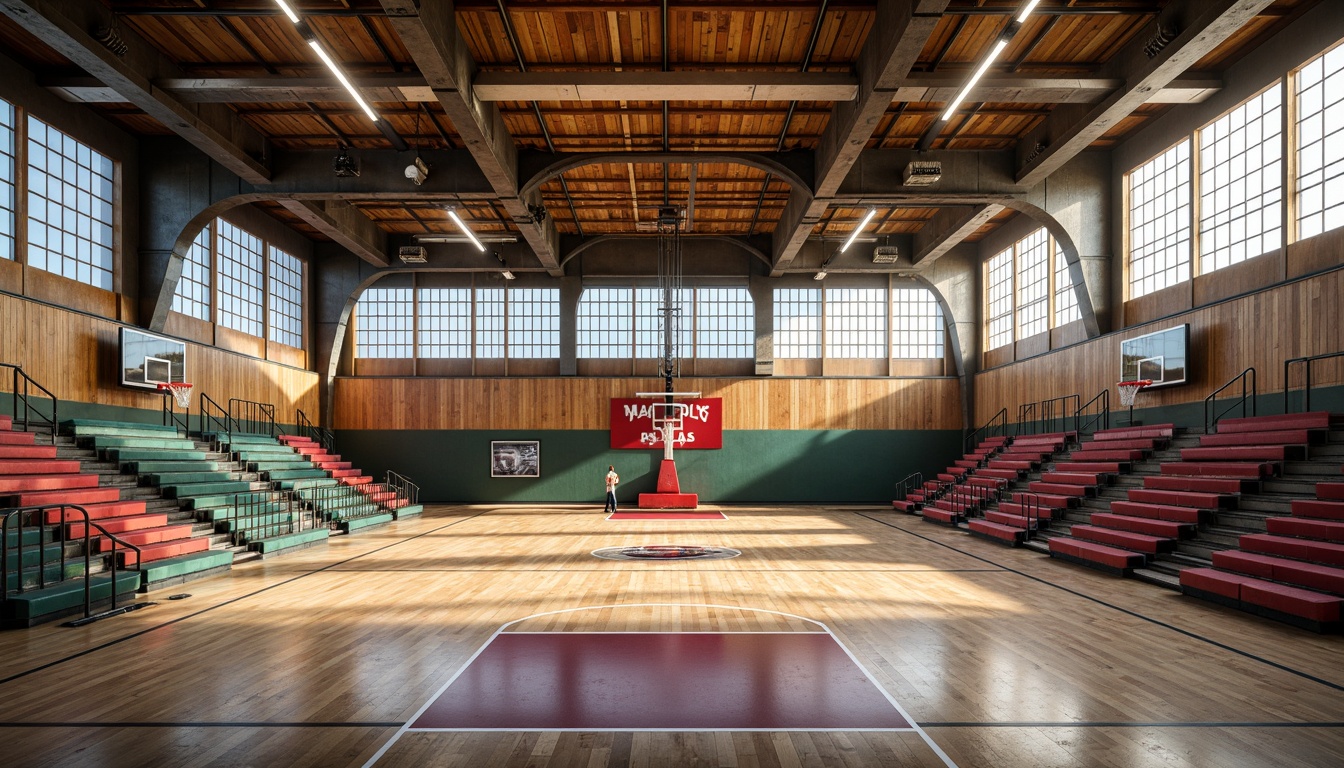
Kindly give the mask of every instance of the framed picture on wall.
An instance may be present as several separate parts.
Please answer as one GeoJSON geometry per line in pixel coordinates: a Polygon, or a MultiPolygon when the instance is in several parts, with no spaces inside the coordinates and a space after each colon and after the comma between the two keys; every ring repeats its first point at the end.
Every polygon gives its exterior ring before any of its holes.
{"type": "Polygon", "coordinates": [[[491,441],[491,477],[500,478],[539,478],[539,441],[491,441]]]}

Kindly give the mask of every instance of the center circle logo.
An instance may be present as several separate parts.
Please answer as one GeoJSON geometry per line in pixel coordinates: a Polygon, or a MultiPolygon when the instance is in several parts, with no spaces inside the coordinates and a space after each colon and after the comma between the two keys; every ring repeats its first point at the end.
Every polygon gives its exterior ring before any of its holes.
{"type": "Polygon", "coordinates": [[[645,545],[601,548],[590,553],[595,557],[614,560],[717,560],[734,558],[741,554],[739,550],[723,547],[688,545],[674,545],[645,545]]]}

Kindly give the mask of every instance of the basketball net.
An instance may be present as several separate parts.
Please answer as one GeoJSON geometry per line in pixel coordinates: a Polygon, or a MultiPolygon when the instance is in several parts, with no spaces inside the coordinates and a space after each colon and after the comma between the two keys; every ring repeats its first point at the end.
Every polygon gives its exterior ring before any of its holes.
{"type": "Polygon", "coordinates": [[[164,393],[172,396],[178,405],[184,409],[188,409],[190,405],[190,398],[193,388],[193,384],[184,382],[171,382],[157,384],[159,390],[164,393]]]}
{"type": "Polygon", "coordinates": [[[1152,380],[1137,380],[1117,383],[1120,397],[1120,402],[1122,406],[1132,408],[1137,392],[1142,389],[1152,384],[1152,380]]]}

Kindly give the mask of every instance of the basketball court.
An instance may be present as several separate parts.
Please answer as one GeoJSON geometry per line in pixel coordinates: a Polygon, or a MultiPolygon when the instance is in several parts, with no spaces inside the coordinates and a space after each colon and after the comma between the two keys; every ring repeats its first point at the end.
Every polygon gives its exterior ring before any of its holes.
{"type": "Polygon", "coordinates": [[[190,597],[74,631],[52,625],[0,636],[1,722],[23,765],[165,765],[165,755],[188,752],[213,764],[296,765],[668,765],[707,764],[1002,765],[1327,765],[1339,760],[1344,704],[1338,673],[1344,658],[1336,638],[1285,635],[1280,626],[1229,616],[1218,608],[975,540],[873,508],[735,507],[726,522],[607,522],[594,506],[435,507],[419,518],[189,585],[190,597]],[[715,561],[608,561],[590,555],[597,548],[657,541],[736,548],[741,556],[715,561]]]}

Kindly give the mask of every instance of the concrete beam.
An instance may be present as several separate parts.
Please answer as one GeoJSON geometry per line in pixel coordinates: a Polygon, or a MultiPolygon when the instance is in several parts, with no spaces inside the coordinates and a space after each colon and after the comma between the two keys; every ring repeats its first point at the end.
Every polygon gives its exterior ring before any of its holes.
{"type": "Polygon", "coordinates": [[[916,0],[909,2],[883,0],[878,5],[876,22],[861,51],[858,63],[859,89],[856,101],[836,103],[816,152],[814,182],[812,190],[795,190],[774,231],[772,276],[787,269],[828,204],[829,199],[841,185],[875,131],[877,124],[892,102],[892,91],[909,73],[936,27],[950,0],[916,0]]]}
{"type": "Polygon", "coordinates": [[[560,276],[558,234],[551,219],[535,223],[527,204],[540,204],[540,196],[520,197],[517,149],[496,104],[482,101],[474,92],[472,86],[476,65],[457,26],[453,3],[449,0],[381,0],[388,22],[397,33],[444,109],[468,150],[541,263],[554,276],[560,276]]]}
{"type": "Polygon", "coordinates": [[[864,150],[853,163],[847,176],[832,195],[833,202],[851,205],[863,203],[956,204],[970,204],[1008,200],[1028,192],[1029,188],[1017,183],[1013,176],[1013,153],[1009,151],[933,151],[920,153],[912,149],[864,150]],[[905,186],[902,181],[902,174],[906,166],[914,160],[940,162],[942,167],[941,179],[932,185],[920,187],[905,186]]]}
{"type": "Polygon", "coordinates": [[[379,267],[389,267],[390,263],[387,253],[387,236],[372,220],[348,203],[340,200],[314,201],[303,201],[290,198],[279,201],[282,206],[364,261],[379,267]]]}
{"type": "Polygon", "coordinates": [[[926,265],[946,254],[1004,209],[1003,205],[986,204],[967,209],[959,207],[943,208],[915,234],[916,251],[912,256],[912,264],[916,266],[926,265]]]}
{"type": "MultiPolygon", "coordinates": [[[[853,101],[858,95],[858,79],[849,73],[700,72],[481,72],[473,83],[473,93],[482,101],[705,101],[853,101]]],[[[353,103],[347,91],[329,77],[222,77],[168,78],[153,83],[184,104],[253,102],[286,103],[320,102],[353,103]]],[[[972,92],[969,100],[1002,103],[1096,103],[1125,85],[1121,79],[1044,75],[989,75],[972,92]]],[[[415,103],[438,101],[425,79],[415,72],[361,75],[353,81],[367,101],[415,103]]],[[[949,102],[964,84],[965,73],[913,73],[897,83],[889,95],[896,102],[949,102]]],[[[117,103],[125,100],[120,94],[93,77],[57,75],[39,77],[39,83],[65,100],[80,103],[117,103]]],[[[1199,103],[1221,89],[1222,81],[1213,77],[1181,77],[1156,92],[1147,103],[1199,103]]]]}
{"type": "Polygon", "coordinates": [[[1159,26],[1177,28],[1179,35],[1151,59],[1143,51],[1149,42],[1146,34],[1136,38],[1104,66],[1101,75],[1124,80],[1125,85],[1091,108],[1072,107],[1054,110],[1041,124],[1018,143],[1017,181],[1030,187],[1040,183],[1163,89],[1202,58],[1237,32],[1261,11],[1272,4],[1273,0],[1191,0],[1183,3],[1169,3],[1157,20],[1159,26]]]}
{"type": "Polygon", "coordinates": [[[133,104],[250,184],[265,184],[270,178],[268,139],[223,106],[188,107],[166,92],[154,87],[155,80],[182,76],[181,71],[149,41],[127,26],[118,27],[118,33],[127,46],[126,56],[120,58],[91,37],[91,31],[108,24],[111,18],[103,4],[74,0],[4,0],[0,5],[0,12],[109,87],[124,101],[133,104]]]}
{"type": "MultiPolygon", "coordinates": [[[[987,75],[971,90],[967,102],[1050,104],[1072,103],[1091,104],[1099,102],[1125,86],[1124,80],[1116,78],[1084,78],[1053,75],[1035,76],[1013,75],[987,75]]],[[[951,102],[964,85],[967,78],[966,73],[913,73],[891,93],[892,101],[947,104],[951,102]]],[[[1222,88],[1222,80],[1209,77],[1188,77],[1177,79],[1158,89],[1147,99],[1145,103],[1196,103],[1204,101],[1222,88]]]]}

